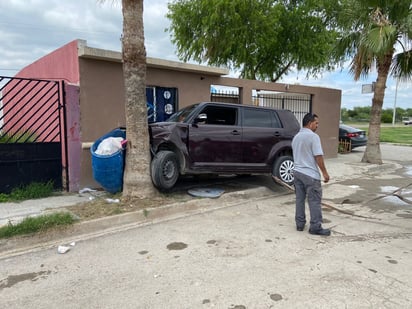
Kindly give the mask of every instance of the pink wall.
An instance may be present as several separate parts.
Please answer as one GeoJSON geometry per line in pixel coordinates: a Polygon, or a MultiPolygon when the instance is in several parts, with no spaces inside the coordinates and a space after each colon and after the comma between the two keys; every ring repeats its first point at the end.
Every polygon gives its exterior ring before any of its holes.
{"type": "MultiPolygon", "coordinates": [[[[80,171],[80,164],[79,164],[81,149],[80,135],[79,84],[80,77],[79,73],[78,40],[74,40],[41,58],[21,70],[15,77],[23,78],[53,80],[59,81],[64,80],[66,87],[65,99],[66,107],[67,125],[65,129],[66,135],[62,137],[62,154],[63,176],[66,170],[64,167],[68,167],[69,184],[64,183],[64,187],[70,191],[76,191],[79,189],[80,171]],[[64,146],[67,139],[67,158],[68,162],[66,162],[66,149],[64,146]]],[[[30,111],[26,114],[29,119],[28,124],[33,121],[47,127],[48,123],[36,120],[30,111]]],[[[22,107],[24,100],[20,100],[17,107],[22,107]]],[[[15,89],[19,93],[19,86],[15,89]]],[[[46,113],[48,106],[44,106],[46,113]]],[[[61,102],[64,102],[63,97],[61,97],[61,102]]],[[[63,182],[67,178],[63,177],[63,182]]],[[[39,95],[43,94],[40,91],[39,95]]],[[[63,94],[57,94],[62,96],[63,94]]]]}
{"type": "Polygon", "coordinates": [[[80,113],[79,94],[80,90],[79,86],[75,85],[65,84],[66,100],[67,128],[67,132],[68,170],[69,182],[68,187],[69,191],[77,191],[80,189],[81,173],[80,166],[82,150],[81,149],[80,126],[80,113]]]}
{"type": "Polygon", "coordinates": [[[36,79],[61,80],[74,84],[79,84],[79,72],[78,49],[78,41],[75,40],[48,54],[29,65],[20,71],[15,77],[24,77],[36,79]]]}

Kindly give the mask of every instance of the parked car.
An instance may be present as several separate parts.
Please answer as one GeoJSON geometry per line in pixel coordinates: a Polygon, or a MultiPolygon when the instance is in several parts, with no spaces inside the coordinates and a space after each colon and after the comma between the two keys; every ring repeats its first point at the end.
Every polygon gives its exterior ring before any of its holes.
{"type": "Polygon", "coordinates": [[[291,111],[236,104],[209,102],[204,102],[189,106],[172,115],[166,122],[149,123],[149,130],[152,156],[151,167],[152,182],[159,190],[166,191],[174,186],[180,175],[217,174],[217,175],[232,174],[244,175],[245,174],[270,173],[288,184],[293,183],[293,161],[291,143],[293,137],[299,131],[300,126],[295,116],[291,111]]]}
{"type": "Polygon", "coordinates": [[[403,124],[406,125],[412,125],[412,117],[403,117],[402,120],[403,124]]]}
{"type": "Polygon", "coordinates": [[[364,146],[367,144],[367,139],[366,132],[363,130],[358,129],[344,124],[340,124],[339,127],[339,141],[350,142],[350,145],[348,150],[352,150],[352,149],[357,147],[364,146]]]}

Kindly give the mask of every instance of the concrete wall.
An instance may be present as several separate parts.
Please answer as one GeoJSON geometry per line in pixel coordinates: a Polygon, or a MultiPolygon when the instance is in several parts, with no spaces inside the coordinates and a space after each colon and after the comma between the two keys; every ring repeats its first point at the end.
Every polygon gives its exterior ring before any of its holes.
{"type": "MultiPolygon", "coordinates": [[[[71,191],[77,191],[79,187],[80,175],[79,176],[80,167],[79,163],[80,155],[81,143],[78,138],[80,122],[77,120],[80,116],[78,108],[79,102],[78,98],[79,78],[78,50],[79,40],[74,40],[39,59],[21,70],[15,77],[26,78],[54,80],[58,81],[62,80],[67,84],[71,84],[66,90],[66,108],[67,124],[65,130],[68,134],[62,138],[62,146],[63,186],[71,191]],[[66,177],[65,176],[66,166],[69,177],[69,184],[65,183],[66,177]],[[65,143],[68,143],[67,152],[67,163],[66,160],[66,150],[65,143]]],[[[63,102],[63,97],[60,101],[63,102]]]]}

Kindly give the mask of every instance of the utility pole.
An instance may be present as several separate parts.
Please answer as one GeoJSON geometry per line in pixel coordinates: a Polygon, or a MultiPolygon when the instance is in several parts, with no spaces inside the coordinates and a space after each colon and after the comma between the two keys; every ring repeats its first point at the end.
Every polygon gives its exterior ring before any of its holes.
{"type": "Polygon", "coordinates": [[[395,96],[394,103],[393,113],[392,126],[396,125],[395,124],[396,112],[396,110],[397,94],[399,82],[399,77],[398,79],[397,77],[396,82],[395,96]]]}

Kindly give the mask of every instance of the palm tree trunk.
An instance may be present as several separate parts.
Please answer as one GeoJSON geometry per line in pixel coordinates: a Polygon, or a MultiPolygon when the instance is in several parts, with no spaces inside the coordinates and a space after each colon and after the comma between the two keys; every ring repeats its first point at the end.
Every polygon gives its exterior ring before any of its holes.
{"type": "Polygon", "coordinates": [[[372,100],[372,104],[369,127],[368,134],[368,140],[367,145],[361,162],[377,164],[382,164],[382,161],[380,147],[380,129],[382,108],[386,85],[387,80],[393,55],[393,51],[384,56],[382,60],[378,61],[377,67],[378,69],[378,73],[377,80],[375,85],[374,94],[372,100]]]}
{"type": "Polygon", "coordinates": [[[145,87],[146,89],[146,54],[144,42],[143,13],[143,0],[122,0],[123,24],[123,39],[122,43],[123,63],[123,71],[125,91],[125,105],[127,137],[128,142],[126,156],[123,191],[123,195],[130,197],[136,197],[140,198],[152,196],[157,192],[153,186],[150,175],[150,146],[148,132],[148,126],[145,87]]]}

